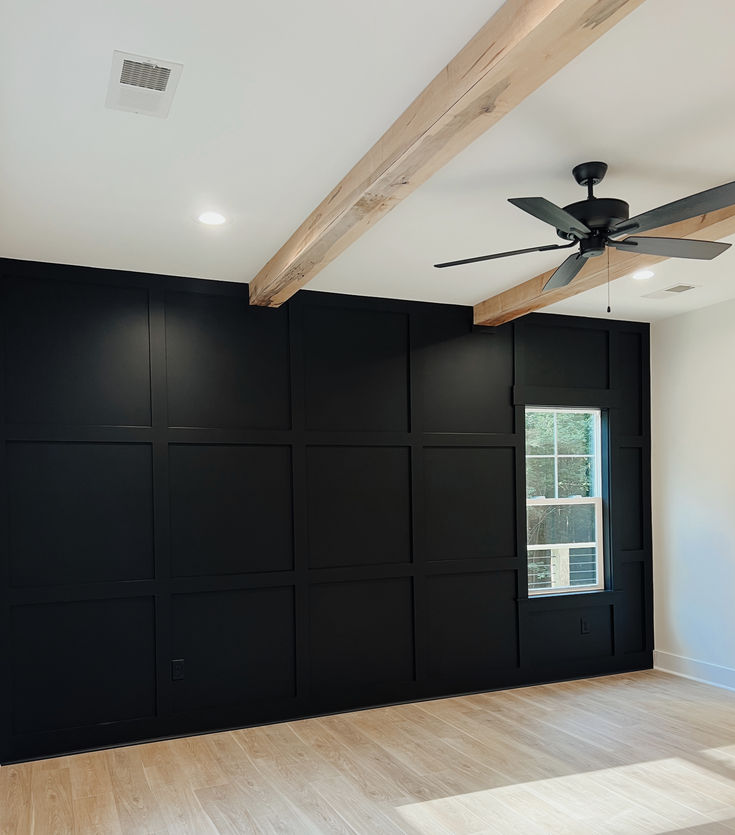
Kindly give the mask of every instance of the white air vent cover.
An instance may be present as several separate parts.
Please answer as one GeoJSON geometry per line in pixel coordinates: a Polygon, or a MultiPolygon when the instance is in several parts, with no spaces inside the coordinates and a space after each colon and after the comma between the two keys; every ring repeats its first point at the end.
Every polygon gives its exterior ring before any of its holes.
{"type": "Polygon", "coordinates": [[[663,299],[668,298],[674,295],[686,292],[695,289],[696,285],[678,284],[671,287],[649,293],[642,296],[642,298],[655,299],[663,299]]]}
{"type": "Polygon", "coordinates": [[[168,115],[174,93],[183,69],[182,64],[155,59],[114,51],[106,104],[109,108],[156,116],[164,118],[168,115]]]}

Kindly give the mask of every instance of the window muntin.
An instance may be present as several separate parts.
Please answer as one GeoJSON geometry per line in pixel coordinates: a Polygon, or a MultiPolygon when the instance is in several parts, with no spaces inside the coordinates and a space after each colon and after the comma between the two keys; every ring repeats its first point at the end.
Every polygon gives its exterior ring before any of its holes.
{"type": "Polygon", "coordinates": [[[602,532],[601,437],[601,413],[599,409],[528,407],[526,411],[526,471],[528,578],[529,594],[565,593],[604,588],[602,532]]]}

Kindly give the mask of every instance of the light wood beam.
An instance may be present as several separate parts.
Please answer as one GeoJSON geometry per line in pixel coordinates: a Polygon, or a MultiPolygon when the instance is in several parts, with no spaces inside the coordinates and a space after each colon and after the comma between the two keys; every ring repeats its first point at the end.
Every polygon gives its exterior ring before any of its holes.
{"type": "Polygon", "coordinates": [[[439,74],[311,214],[249,284],[251,304],[276,307],[286,301],[374,223],[613,26],[641,4],[644,0],[506,0],[505,4],[439,74]]]}
{"type": "MultiPolygon", "coordinates": [[[[474,310],[474,323],[478,325],[496,326],[510,321],[606,283],[608,279],[607,255],[591,258],[573,281],[565,287],[543,293],[542,288],[554,271],[550,270],[475,305],[474,310]]],[[[652,236],[717,240],[735,234],[735,206],[720,210],[653,230],[646,234],[652,236]]],[[[610,280],[615,280],[632,272],[668,259],[658,256],[633,254],[610,248],[610,280]]]]}

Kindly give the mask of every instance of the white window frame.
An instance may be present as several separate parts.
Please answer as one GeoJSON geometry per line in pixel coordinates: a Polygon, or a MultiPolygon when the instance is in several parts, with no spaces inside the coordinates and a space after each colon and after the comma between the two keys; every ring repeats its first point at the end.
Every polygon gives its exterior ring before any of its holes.
{"type": "Polygon", "coordinates": [[[530,459],[554,458],[555,492],[558,492],[558,457],[595,457],[595,476],[594,495],[589,497],[559,498],[526,498],[526,508],[538,506],[558,506],[580,504],[590,504],[595,506],[595,526],[596,542],[562,543],[556,545],[526,545],[528,557],[534,551],[551,550],[563,551],[566,550],[566,564],[569,565],[569,551],[573,548],[596,547],[596,569],[597,583],[586,585],[565,585],[552,588],[534,589],[528,588],[529,597],[565,594],[575,594],[605,590],[603,532],[602,463],[602,454],[601,409],[593,407],[526,406],[524,414],[524,428],[526,416],[529,412],[541,412],[593,414],[595,418],[595,450],[593,456],[577,454],[559,456],[556,427],[554,435],[554,454],[524,455],[524,464],[530,459]]]}

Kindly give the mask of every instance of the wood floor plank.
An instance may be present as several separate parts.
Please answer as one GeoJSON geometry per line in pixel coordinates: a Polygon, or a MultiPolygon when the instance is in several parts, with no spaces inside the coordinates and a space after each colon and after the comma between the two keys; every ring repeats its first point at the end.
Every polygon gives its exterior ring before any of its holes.
{"type": "Polygon", "coordinates": [[[32,793],[31,768],[30,764],[0,766],[0,834],[5,835],[21,835],[31,830],[32,793]]]}
{"type": "MultiPolygon", "coordinates": [[[[355,831],[331,803],[310,784],[290,784],[287,800],[288,804],[291,808],[291,814],[294,820],[305,820],[314,832],[327,832],[339,835],[355,835],[355,831]]],[[[265,762],[260,764],[265,767],[265,762]]],[[[340,803],[340,808],[344,805],[340,803]]],[[[297,827],[294,831],[298,831],[297,827]]]]}
{"type": "MultiPolygon", "coordinates": [[[[581,824],[565,812],[561,812],[538,795],[533,793],[527,785],[509,785],[501,788],[494,792],[494,800],[503,810],[500,817],[511,812],[517,814],[521,810],[527,823],[533,825],[537,831],[553,832],[557,835],[587,835],[587,824],[581,824]]],[[[463,802],[478,810],[485,808],[489,810],[485,791],[461,799],[463,802]]]]}
{"type": "MultiPolygon", "coordinates": [[[[258,830],[268,833],[315,833],[320,831],[313,823],[309,815],[292,803],[289,794],[276,789],[259,775],[259,781],[251,779],[247,781],[236,779],[231,785],[237,788],[251,817],[256,823],[258,830]]],[[[215,792],[216,788],[204,791],[215,792]]]]}
{"type": "Polygon", "coordinates": [[[229,779],[233,777],[245,778],[254,773],[255,768],[252,762],[238,741],[234,733],[224,732],[204,736],[202,738],[211,751],[212,755],[218,764],[221,773],[229,779]]]}
{"type": "Polygon", "coordinates": [[[624,768],[610,771],[601,772],[590,775],[590,780],[603,784],[606,788],[619,796],[621,805],[634,802],[636,806],[652,812],[667,820],[671,828],[678,826],[692,826],[703,825],[709,822],[708,817],[679,802],[669,794],[644,785],[626,773],[624,768]]]}
{"type": "Polygon", "coordinates": [[[366,796],[354,782],[344,777],[333,777],[314,784],[315,791],[335,808],[339,809],[344,820],[358,833],[367,831],[379,835],[401,835],[407,831],[405,827],[401,827],[396,820],[395,807],[380,801],[375,802],[375,798],[366,796]]]}
{"type": "MultiPolygon", "coordinates": [[[[330,763],[338,774],[350,781],[367,800],[376,802],[389,801],[395,794],[395,786],[385,775],[362,757],[345,742],[336,737],[316,719],[291,724],[293,730],[301,740],[314,750],[319,752],[323,759],[330,763]]],[[[327,780],[326,785],[332,784],[335,780],[327,780]]]]}
{"type": "Polygon", "coordinates": [[[509,736],[502,731],[490,730],[472,719],[462,715],[453,715],[451,707],[441,706],[429,702],[418,705],[419,709],[435,715],[439,714],[451,729],[444,738],[449,746],[478,762],[481,766],[491,762],[493,769],[501,774],[508,783],[533,779],[543,779],[551,775],[555,776],[571,773],[572,769],[559,758],[541,751],[535,750],[509,736]]]}
{"type": "Polygon", "coordinates": [[[80,796],[72,799],[75,827],[74,831],[75,835],[123,835],[115,801],[114,795],[111,791],[106,793],[80,796]]]}
{"type": "Polygon", "coordinates": [[[431,776],[421,776],[404,763],[394,757],[391,752],[368,737],[352,723],[352,719],[356,714],[323,717],[320,721],[329,729],[374,770],[384,775],[388,784],[393,787],[389,792],[391,802],[429,800],[442,791],[441,785],[431,776]]]}
{"type": "Polygon", "coordinates": [[[104,751],[97,751],[73,756],[68,758],[72,789],[72,797],[76,799],[112,793],[112,785],[109,772],[108,761],[104,751]]]}
{"type": "Polygon", "coordinates": [[[370,739],[391,754],[393,758],[415,773],[423,776],[432,774],[444,767],[444,762],[437,754],[435,745],[428,745],[420,739],[418,733],[411,734],[389,718],[385,722],[377,711],[367,711],[355,714],[353,720],[356,726],[370,739]]]}
{"type": "Polygon", "coordinates": [[[32,814],[32,831],[40,833],[53,833],[53,835],[74,835],[74,817],[72,803],[72,788],[69,767],[51,767],[46,763],[34,763],[31,774],[32,814]]]}
{"type": "Polygon", "coordinates": [[[218,831],[204,810],[194,790],[188,785],[180,783],[160,785],[154,792],[157,803],[169,832],[178,835],[217,835],[218,831]]]}
{"type": "Polygon", "coordinates": [[[316,750],[305,744],[287,724],[282,724],[263,729],[273,747],[273,755],[266,757],[259,757],[252,760],[256,768],[272,782],[288,781],[289,785],[304,788],[314,780],[339,775],[331,763],[316,750]]]}
{"type": "Polygon", "coordinates": [[[448,800],[472,812],[479,825],[473,831],[473,835],[484,833],[522,833],[522,835],[542,835],[551,831],[535,824],[520,810],[505,806],[494,792],[489,792],[484,797],[468,796],[460,798],[438,799],[431,804],[417,804],[402,807],[399,811],[407,821],[411,822],[423,833],[430,833],[434,825],[441,828],[437,831],[453,833],[453,821],[447,816],[451,811],[448,800]]]}
{"type": "Polygon", "coordinates": [[[227,782],[227,776],[221,767],[215,753],[206,736],[196,736],[190,738],[171,740],[170,744],[173,756],[178,758],[186,770],[189,783],[195,788],[202,788],[223,785],[227,782]]]}
{"type": "Polygon", "coordinates": [[[152,835],[156,833],[167,832],[166,824],[146,778],[142,758],[143,746],[133,746],[128,748],[116,748],[106,752],[108,767],[120,824],[125,835],[152,835]]]}
{"type": "Polygon", "coordinates": [[[241,835],[241,833],[254,833],[258,835],[269,830],[260,827],[256,821],[259,811],[256,804],[249,803],[246,795],[236,784],[230,783],[226,785],[196,790],[195,794],[203,809],[220,835],[241,835]]]}

